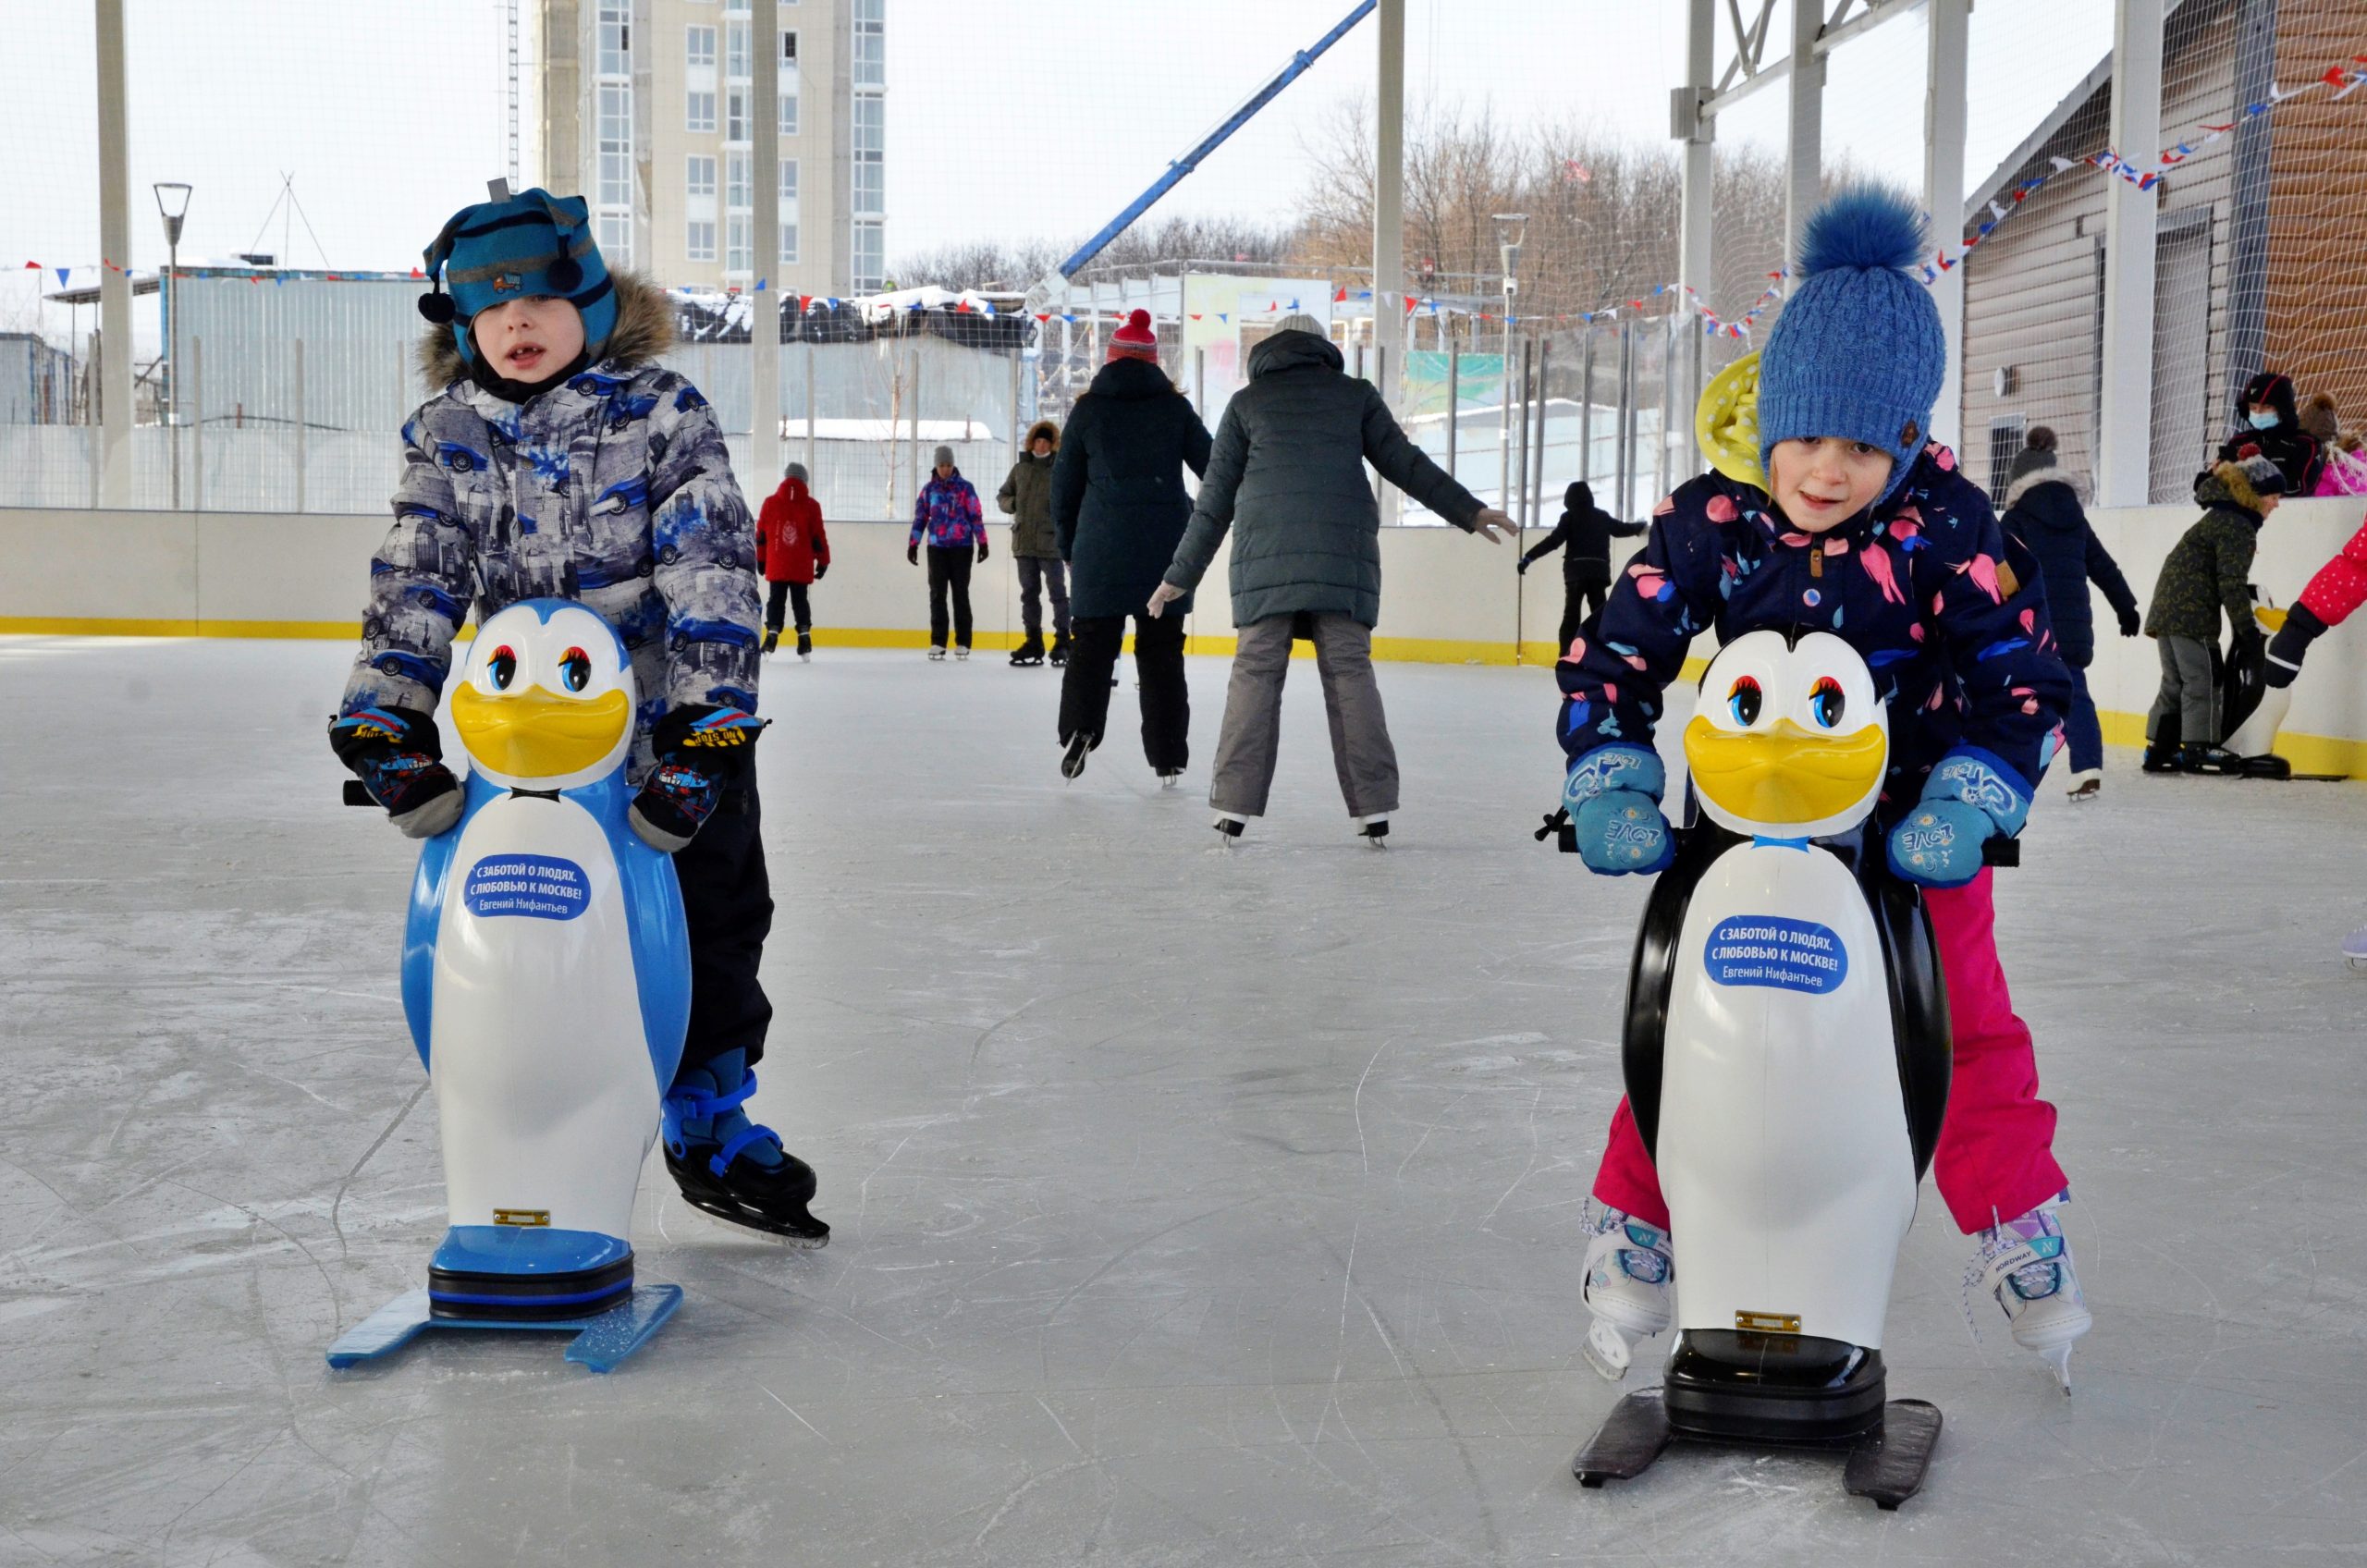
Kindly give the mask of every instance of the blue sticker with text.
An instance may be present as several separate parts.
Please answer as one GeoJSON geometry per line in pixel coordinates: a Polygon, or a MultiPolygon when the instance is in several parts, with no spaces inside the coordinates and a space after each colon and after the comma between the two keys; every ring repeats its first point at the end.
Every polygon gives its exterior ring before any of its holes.
{"type": "Polygon", "coordinates": [[[1722,985],[1766,986],[1821,995],[1838,989],[1847,974],[1846,951],[1835,932],[1819,924],[1779,917],[1745,915],[1722,919],[1710,934],[1703,957],[1710,978],[1722,985]]]}
{"type": "Polygon", "coordinates": [[[463,892],[464,908],[479,916],[518,916],[567,921],[581,915],[588,904],[588,884],[583,869],[571,861],[548,855],[509,854],[484,858],[471,869],[463,892]]]}

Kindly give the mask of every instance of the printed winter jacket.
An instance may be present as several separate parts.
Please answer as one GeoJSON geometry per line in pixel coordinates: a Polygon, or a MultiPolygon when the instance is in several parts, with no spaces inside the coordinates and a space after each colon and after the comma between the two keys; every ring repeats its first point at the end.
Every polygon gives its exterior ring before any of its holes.
{"type": "Polygon", "coordinates": [[[1053,523],[1051,502],[1052,475],[1061,440],[1060,429],[1051,421],[1039,421],[1027,431],[1023,451],[998,493],[998,508],[1013,519],[1012,553],[1015,557],[1059,558],[1061,552],[1053,523]],[[1039,459],[1033,454],[1033,445],[1039,437],[1052,443],[1053,454],[1039,459]]]}
{"type": "Polygon", "coordinates": [[[2076,485],[2067,475],[2050,467],[2028,472],[2008,489],[2001,522],[2006,533],[2030,549],[2040,564],[2052,622],[2065,662],[2082,668],[2092,661],[2096,635],[2089,582],[2101,589],[2116,614],[2134,621],[2140,612],[2137,601],[2119,566],[2093,532],[2081,507],[2076,485]]]}
{"type": "MultiPolygon", "coordinates": [[[[2265,455],[2277,465],[2287,481],[2288,494],[2309,497],[2316,492],[2324,465],[2322,444],[2301,427],[2292,381],[2278,373],[2263,373],[2249,384],[2235,411],[2236,430],[2218,453],[2220,462],[2239,462],[2252,456],[2265,455]],[[2255,429],[2248,423],[2250,406],[2264,402],[2277,410],[2280,423],[2267,430],[2255,429]]],[[[2198,475],[2199,484],[2208,475],[2198,475]]]]}
{"type": "Polygon", "coordinates": [[[2215,644],[2220,637],[2220,611],[2226,610],[2230,627],[2242,632],[2254,626],[2248,579],[2263,519],[2259,498],[2235,462],[2224,462],[2198,483],[2195,498],[2208,509],[2183,535],[2164,561],[2142,631],[2150,637],[2186,637],[2215,644]]]}
{"type": "MultiPolygon", "coordinates": [[[[1211,438],[1192,407],[1156,363],[1124,356],[1103,365],[1075,406],[1052,475],[1052,514],[1061,554],[1073,563],[1071,609],[1079,618],[1141,615],[1175,553],[1193,508],[1181,477],[1184,468],[1204,474],[1211,452],[1211,438]]],[[[1190,614],[1194,596],[1188,594],[1166,613],[1190,614]]]]}
{"type": "Polygon", "coordinates": [[[981,504],[975,487],[957,472],[950,478],[930,477],[916,498],[914,522],[908,544],[917,545],[925,541],[931,548],[974,548],[987,540],[981,504]]]}
{"type": "Polygon", "coordinates": [[[1647,524],[1618,521],[1595,504],[1590,488],[1584,481],[1572,483],[1565,490],[1565,508],[1553,530],[1522,557],[1523,563],[1532,563],[1558,547],[1565,550],[1563,566],[1565,583],[1582,586],[1607,585],[1611,581],[1611,539],[1640,536],[1647,532],[1647,524]]]}
{"type": "Polygon", "coordinates": [[[761,571],[768,582],[810,584],[831,559],[822,510],[803,480],[787,478],[761,506],[756,525],[757,550],[761,571]]]}
{"type": "Polygon", "coordinates": [[[1868,514],[1819,536],[1790,530],[1762,491],[1713,473],[1689,482],[1659,506],[1645,549],[1614,582],[1593,639],[1579,638],[1555,671],[1564,696],[1556,732],[1570,760],[1614,741],[1650,746],[1665,687],[1677,678],[1696,632],[1713,626],[1722,643],[1752,630],[1830,631],[1861,652],[1889,708],[1890,764],[1875,815],[1885,826],[1915,802],[1930,768],[1959,743],[1987,750],[2034,787],[2056,747],[2071,680],[2056,650],[2035,561],[2000,529],[1986,496],[1958,472],[1953,453],[1935,443],[1920,456],[1904,486],[1868,514]]]}
{"type": "Polygon", "coordinates": [[[632,657],[641,698],[632,778],[648,771],[650,727],[673,704],[756,707],[760,606],[752,524],[712,410],[693,385],[653,362],[672,342],[671,309],[662,293],[629,275],[616,276],[619,318],[599,361],[516,404],[473,382],[447,326],[428,329],[420,361],[436,392],[403,425],[404,467],[393,498],[395,523],[373,559],[362,641],[340,710],[398,704],[433,711],[447,680],[454,633],[472,609],[478,621],[526,597],[576,599],[614,625],[632,657]]]}
{"type": "Polygon", "coordinates": [[[1342,614],[1372,628],[1379,619],[1380,575],[1378,508],[1365,462],[1419,503],[1469,533],[1483,506],[1406,438],[1373,385],[1346,375],[1340,349],[1316,333],[1278,331],[1251,351],[1248,386],[1231,398],[1218,432],[1193,517],[1163,580],[1180,589],[1196,588],[1229,530],[1234,533],[1229,574],[1236,625],[1301,612],[1342,614]]]}

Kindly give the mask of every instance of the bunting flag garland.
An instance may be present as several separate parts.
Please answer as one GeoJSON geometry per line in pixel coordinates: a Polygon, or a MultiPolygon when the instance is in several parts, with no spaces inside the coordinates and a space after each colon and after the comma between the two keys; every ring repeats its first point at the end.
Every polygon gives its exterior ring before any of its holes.
{"type": "Polygon", "coordinates": [[[1920,269],[1927,285],[1951,271],[2017,210],[2022,202],[2055,176],[2084,166],[2093,166],[2149,193],[2158,186],[2165,170],[2180,167],[2251,120],[2269,116],[2280,104],[2318,90],[2330,90],[2329,102],[2339,102],[2367,83],[2367,54],[2329,67],[2318,79],[2289,91],[2272,83],[2266,100],[2247,104],[2228,122],[2203,122],[2190,134],[2160,152],[2151,166],[2142,165],[2108,147],[2081,161],[2051,154],[2051,172],[2028,178],[2015,187],[2010,207],[1993,200],[1990,204],[1992,216],[1951,251],[1944,248],[1920,269]]]}

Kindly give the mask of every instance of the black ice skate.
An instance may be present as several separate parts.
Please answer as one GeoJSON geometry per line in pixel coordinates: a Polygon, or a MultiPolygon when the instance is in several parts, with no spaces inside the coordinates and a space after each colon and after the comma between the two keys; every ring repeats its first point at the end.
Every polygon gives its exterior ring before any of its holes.
{"type": "Polygon", "coordinates": [[[1092,737],[1081,732],[1071,737],[1067,743],[1061,766],[1061,774],[1065,779],[1073,780],[1081,776],[1085,767],[1087,755],[1093,748],[1094,741],[1092,737]]]}
{"type": "Polygon", "coordinates": [[[799,659],[810,662],[813,645],[811,637],[808,631],[801,629],[797,634],[796,653],[799,659]]]}
{"type": "Polygon", "coordinates": [[[1073,640],[1065,633],[1057,633],[1049,652],[1049,663],[1056,668],[1064,668],[1069,658],[1073,640]]]}
{"type": "Polygon", "coordinates": [[[777,1133],[734,1114],[756,1090],[756,1074],[738,1068],[739,1053],[733,1052],[723,1079],[732,1086],[711,1094],[694,1078],[691,1085],[678,1084],[663,1101],[663,1149],[668,1168],[687,1204],[713,1217],[778,1236],[799,1246],[819,1247],[828,1241],[829,1226],[811,1214],[808,1206],[818,1186],[812,1168],[781,1147],[779,1164],[767,1166],[749,1155],[750,1146],[763,1143],[780,1147],[777,1133]],[[715,1119],[727,1117],[740,1126],[727,1140],[692,1135],[685,1120],[699,1120],[713,1128],[715,1119]]]}
{"type": "Polygon", "coordinates": [[[1012,653],[1010,662],[1012,667],[1034,667],[1043,665],[1046,657],[1046,648],[1038,635],[1031,633],[1027,635],[1022,644],[1012,653]]]}
{"type": "Polygon", "coordinates": [[[780,631],[776,628],[767,628],[760,652],[768,655],[777,650],[780,631]]]}
{"type": "Polygon", "coordinates": [[[827,1244],[830,1232],[828,1225],[812,1215],[807,1206],[818,1189],[815,1173],[808,1165],[784,1150],[780,1165],[767,1169],[743,1158],[730,1162],[720,1177],[713,1171],[721,1145],[691,1140],[679,1158],[670,1143],[665,1148],[666,1162],[686,1203],[710,1216],[780,1237],[794,1244],[815,1248],[827,1244]]]}

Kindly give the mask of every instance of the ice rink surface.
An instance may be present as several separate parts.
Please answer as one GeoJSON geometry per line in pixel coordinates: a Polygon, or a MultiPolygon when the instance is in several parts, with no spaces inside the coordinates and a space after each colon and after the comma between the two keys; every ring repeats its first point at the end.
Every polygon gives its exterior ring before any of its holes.
{"type": "Polygon", "coordinates": [[[2116,752],[2102,802],[2072,809],[2052,779],[1999,900],[2005,965],[2032,1025],[2077,1197],[2067,1222],[2096,1320],[2067,1401],[1984,1301],[1968,1329],[1959,1280],[1970,1251],[1930,1191],[1902,1261],[1886,1347],[1894,1394],[1936,1401],[1948,1423],[1925,1494],[1894,1515],[1844,1496],[1836,1460],[1679,1449],[1638,1482],[1583,1493],[1567,1463],[1616,1397],[1578,1358],[1582,1202],[1618,1089],[1617,1018],[1641,884],[1600,880],[1528,838],[1560,776],[1543,671],[1382,666],[1406,796],[1386,854],[1353,841],[1332,779],[1310,664],[1294,667],[1275,811],[1234,854],[1213,853],[1203,797],[1227,664],[1194,659],[1196,759],[1184,793],[1161,795],[1138,755],[1131,689],[1114,693],[1113,735],[1075,786],[1058,778],[1054,673],[868,652],[769,666],[762,783],[778,914],[764,975],[779,1011],[755,1109],[820,1169],[828,1249],[791,1252],[688,1211],[653,1162],[634,1230],[643,1278],[686,1286],[685,1308],[640,1357],[603,1379],[535,1336],[446,1337],[347,1375],[322,1363],[332,1337],[422,1277],[443,1220],[433,1105],[401,1024],[394,965],[414,849],[371,815],[343,808],[323,731],[350,650],[323,643],[0,641],[0,1562],[1036,1564],[2328,1563],[2367,1561],[2366,975],[2345,972],[2337,943],[2366,917],[2367,787],[2144,778],[2116,752]]]}

